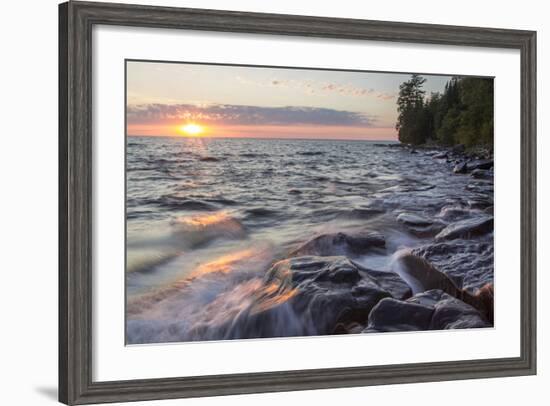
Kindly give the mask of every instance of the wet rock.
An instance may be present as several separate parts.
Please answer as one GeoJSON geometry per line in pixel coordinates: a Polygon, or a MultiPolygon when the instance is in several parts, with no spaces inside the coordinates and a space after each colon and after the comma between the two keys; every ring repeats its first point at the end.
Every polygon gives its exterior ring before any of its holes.
{"type": "Polygon", "coordinates": [[[435,222],[431,220],[412,213],[402,213],[397,216],[397,221],[405,225],[410,233],[419,237],[424,237],[433,236],[440,232],[445,226],[445,225],[439,222],[435,222]]]}
{"type": "Polygon", "coordinates": [[[469,162],[467,166],[469,170],[477,170],[475,169],[486,170],[491,169],[494,165],[494,164],[493,160],[475,160],[477,161],[469,162]]]}
{"type": "Polygon", "coordinates": [[[366,231],[350,234],[341,232],[321,235],[312,239],[301,246],[289,255],[292,257],[308,255],[324,256],[345,255],[349,254],[354,255],[358,255],[374,248],[385,248],[385,238],[379,233],[366,231]]]}
{"type": "MultiPolygon", "coordinates": [[[[255,311],[250,310],[246,314],[255,314],[259,317],[266,317],[273,322],[273,313],[279,312],[282,304],[288,305],[299,320],[308,326],[314,326],[315,334],[330,334],[341,329],[340,324],[346,325],[353,323],[366,324],[371,309],[381,300],[392,295],[390,291],[397,292],[405,285],[396,275],[382,279],[380,273],[363,268],[344,257],[320,257],[308,256],[288,259],[278,262],[267,272],[263,282],[267,295],[258,297],[253,304],[255,311]]],[[[398,293],[400,297],[407,296],[402,293],[398,293]]]]}
{"type": "Polygon", "coordinates": [[[370,278],[376,281],[377,284],[383,289],[391,294],[391,296],[397,299],[404,300],[412,296],[412,292],[410,286],[398,275],[392,272],[371,270],[355,264],[362,274],[366,274],[370,278]]]}
{"type": "Polygon", "coordinates": [[[445,292],[455,297],[460,296],[461,292],[460,286],[454,280],[431,264],[428,260],[413,250],[403,252],[394,260],[394,268],[401,278],[405,280],[412,289],[415,294],[423,292],[427,290],[437,289],[445,292]]]}
{"type": "Polygon", "coordinates": [[[433,221],[412,213],[410,213],[404,212],[406,213],[402,213],[397,216],[397,221],[403,223],[407,225],[418,226],[428,226],[434,223],[433,222],[433,221]]]}
{"type": "Polygon", "coordinates": [[[469,215],[471,211],[467,208],[460,204],[454,204],[448,205],[442,207],[438,215],[438,217],[446,221],[455,221],[463,218],[469,215]]]}
{"type": "Polygon", "coordinates": [[[461,162],[457,164],[454,166],[453,171],[455,174],[463,174],[467,172],[468,170],[468,166],[466,162],[461,162]]]}
{"type": "Polygon", "coordinates": [[[442,296],[446,294],[444,291],[437,289],[432,289],[424,292],[419,293],[408,299],[408,302],[422,305],[430,307],[434,307],[436,303],[442,300],[442,296]]]}
{"type": "Polygon", "coordinates": [[[416,331],[429,329],[433,313],[435,308],[408,301],[402,301],[391,298],[385,298],[378,303],[371,311],[369,315],[367,328],[365,332],[416,331]]]}
{"type": "Polygon", "coordinates": [[[475,169],[471,172],[471,176],[476,179],[493,179],[493,173],[487,170],[481,169],[475,169]]]}
{"type": "Polygon", "coordinates": [[[493,284],[494,258],[494,252],[492,236],[488,235],[480,239],[472,240],[458,240],[445,241],[429,244],[416,248],[411,251],[411,255],[419,256],[429,262],[434,268],[448,276],[458,288],[465,290],[473,294],[479,289],[488,284],[493,284]]]}
{"type": "Polygon", "coordinates": [[[426,292],[420,293],[405,301],[388,298],[382,300],[370,311],[367,328],[363,332],[409,331],[469,328],[482,328],[492,326],[492,322],[488,321],[480,311],[466,303],[440,290],[430,290],[426,292]]]}
{"type": "Polygon", "coordinates": [[[442,300],[436,303],[430,325],[430,329],[436,330],[447,329],[470,328],[477,328],[490,327],[491,325],[482,315],[478,310],[462,301],[444,294],[442,300]]]}
{"type": "Polygon", "coordinates": [[[450,240],[458,238],[470,238],[488,233],[493,230],[493,217],[487,216],[482,217],[466,219],[451,224],[446,227],[435,237],[436,241],[446,240],[450,240]]]}

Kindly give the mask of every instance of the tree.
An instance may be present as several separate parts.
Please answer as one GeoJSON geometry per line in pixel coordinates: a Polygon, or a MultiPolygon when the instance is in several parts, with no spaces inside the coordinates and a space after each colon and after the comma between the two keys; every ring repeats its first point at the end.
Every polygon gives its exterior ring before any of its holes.
{"type": "Polygon", "coordinates": [[[445,86],[443,93],[432,93],[427,99],[422,87],[426,80],[418,75],[412,75],[410,79],[400,85],[397,103],[398,109],[398,119],[396,125],[400,141],[405,143],[418,144],[424,143],[428,140],[437,142],[444,145],[463,144],[469,147],[477,145],[491,146],[493,142],[493,79],[471,77],[463,78],[453,77],[445,86]]]}
{"type": "Polygon", "coordinates": [[[426,131],[426,121],[424,115],[424,96],[425,92],[422,87],[426,79],[417,74],[413,74],[410,80],[401,84],[399,88],[399,96],[397,101],[398,119],[396,125],[398,132],[400,141],[405,143],[420,144],[426,141],[427,134],[423,132],[426,131]]]}

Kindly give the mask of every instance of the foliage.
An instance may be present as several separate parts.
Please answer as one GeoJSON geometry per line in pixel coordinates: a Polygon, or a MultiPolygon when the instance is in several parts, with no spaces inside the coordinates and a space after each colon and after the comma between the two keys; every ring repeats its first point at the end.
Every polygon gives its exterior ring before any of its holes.
{"type": "Polygon", "coordinates": [[[426,79],[414,73],[410,79],[400,85],[397,103],[398,117],[396,125],[400,141],[404,143],[421,144],[428,142],[433,142],[445,145],[463,144],[468,147],[480,145],[489,146],[493,144],[493,79],[469,77],[459,78],[452,78],[446,85],[443,93],[433,93],[427,98],[423,89],[426,79]]]}

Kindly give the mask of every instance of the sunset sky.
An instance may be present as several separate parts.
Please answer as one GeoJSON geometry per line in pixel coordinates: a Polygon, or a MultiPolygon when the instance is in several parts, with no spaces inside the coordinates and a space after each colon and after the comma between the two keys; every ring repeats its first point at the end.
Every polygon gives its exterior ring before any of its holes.
{"type": "MultiPolygon", "coordinates": [[[[385,140],[396,140],[395,122],[397,117],[396,102],[399,85],[409,79],[410,75],[401,74],[229,66],[196,64],[143,62],[127,61],[127,135],[206,137],[301,138],[385,140]]],[[[442,91],[450,76],[433,76],[423,75],[427,80],[424,86],[426,93],[442,91]]]]}

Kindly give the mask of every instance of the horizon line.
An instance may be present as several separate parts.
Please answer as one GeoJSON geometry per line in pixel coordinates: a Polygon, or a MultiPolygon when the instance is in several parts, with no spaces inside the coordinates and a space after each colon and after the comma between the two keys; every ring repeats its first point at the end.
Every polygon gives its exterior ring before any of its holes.
{"type": "Polygon", "coordinates": [[[148,135],[130,134],[126,134],[126,137],[135,137],[158,138],[169,138],[192,139],[239,139],[262,140],[281,140],[316,141],[355,141],[378,142],[401,142],[397,139],[393,140],[383,139],[369,139],[347,138],[309,138],[297,137],[293,138],[275,137],[266,137],[222,136],[203,136],[191,137],[175,135],[148,135]]]}

